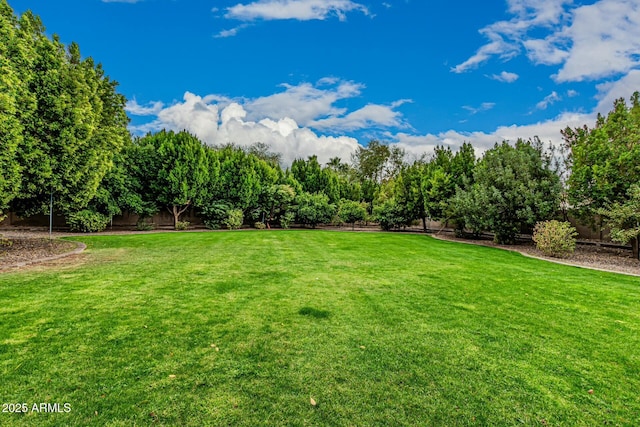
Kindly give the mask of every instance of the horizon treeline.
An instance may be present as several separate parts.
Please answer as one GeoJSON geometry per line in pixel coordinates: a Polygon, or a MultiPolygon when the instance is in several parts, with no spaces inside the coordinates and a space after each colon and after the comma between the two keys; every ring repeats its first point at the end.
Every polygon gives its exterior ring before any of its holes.
{"type": "Polygon", "coordinates": [[[498,142],[477,159],[472,144],[464,143],[457,151],[438,145],[433,152],[409,163],[403,149],[374,140],[356,150],[351,159],[333,158],[323,166],[316,156],[296,160],[285,170],[280,164],[280,155],[259,141],[245,149],[231,144],[217,147],[208,146],[191,133],[166,130],[134,138],[127,129],[126,98],[116,91],[117,85],[91,57],[83,58],[76,43],[64,46],[56,36],[47,37],[41,20],[29,11],[17,17],[6,0],[0,2],[0,220],[9,210],[23,216],[49,212],[50,205],[76,230],[95,231],[105,228],[110,218],[126,211],[139,215],[143,227],[146,219],[165,209],[173,215],[176,228],[185,226],[180,217],[190,209],[210,228],[235,228],[245,224],[268,227],[275,225],[287,227],[293,222],[304,224],[376,222],[385,230],[401,228],[421,220],[425,229],[427,218],[450,223],[461,233],[493,232],[500,243],[514,242],[517,234],[530,231],[537,222],[555,218],[565,219],[569,210],[586,223],[599,219],[612,227],[614,236],[637,245],[640,198],[640,103],[637,91],[628,106],[623,98],[616,101],[610,114],[598,117],[594,126],[560,130],[565,140],[561,147],[545,146],[539,139],[498,142]]]}

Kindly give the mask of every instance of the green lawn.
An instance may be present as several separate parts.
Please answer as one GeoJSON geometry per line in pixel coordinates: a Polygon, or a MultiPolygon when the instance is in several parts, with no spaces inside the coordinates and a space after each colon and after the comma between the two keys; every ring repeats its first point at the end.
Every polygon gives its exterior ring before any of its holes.
{"type": "Polygon", "coordinates": [[[56,268],[35,267],[25,272],[0,274],[0,402],[28,404],[28,414],[0,413],[0,425],[89,426],[175,425],[179,426],[262,425],[446,425],[640,425],[640,279],[554,264],[495,249],[438,241],[423,235],[310,231],[261,231],[77,237],[89,246],[80,264],[56,268]],[[71,405],[68,413],[32,412],[32,405],[45,402],[71,405]]]}

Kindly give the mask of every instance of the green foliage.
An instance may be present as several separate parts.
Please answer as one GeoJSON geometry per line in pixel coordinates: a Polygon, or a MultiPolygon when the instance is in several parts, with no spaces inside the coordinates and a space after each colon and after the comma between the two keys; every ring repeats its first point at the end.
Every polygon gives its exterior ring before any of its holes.
{"type": "Polygon", "coordinates": [[[458,203],[453,208],[457,215],[465,221],[465,226],[477,233],[482,226],[494,233],[496,242],[501,243],[514,243],[517,234],[531,229],[536,222],[551,218],[559,208],[560,192],[559,177],[551,170],[548,159],[543,153],[541,144],[518,140],[514,146],[504,142],[487,151],[476,167],[473,176],[475,183],[467,190],[458,190],[458,195],[454,200],[458,203]]]}
{"type": "Polygon", "coordinates": [[[67,223],[72,231],[88,233],[103,231],[107,226],[109,222],[109,217],[100,213],[89,210],[83,210],[69,214],[66,219],[67,223]]]}
{"type": "Polygon", "coordinates": [[[302,224],[311,225],[313,229],[319,224],[325,224],[330,222],[335,212],[335,205],[331,204],[327,195],[320,193],[310,194],[312,193],[303,192],[302,194],[298,195],[296,200],[297,208],[297,221],[302,224]]]}
{"type": "Polygon", "coordinates": [[[0,220],[12,200],[19,194],[21,179],[21,166],[18,160],[17,151],[22,141],[24,129],[23,124],[19,118],[19,114],[21,99],[27,90],[25,83],[21,78],[21,71],[18,63],[12,60],[16,54],[11,52],[19,41],[16,29],[17,22],[9,5],[3,2],[0,5],[0,65],[0,172],[0,220]]]}
{"type": "Polygon", "coordinates": [[[355,226],[355,222],[361,221],[365,220],[367,214],[366,205],[365,203],[348,200],[341,200],[338,206],[337,216],[342,222],[352,224],[352,230],[355,226]]]}
{"type": "Polygon", "coordinates": [[[238,209],[229,209],[227,212],[227,216],[224,222],[225,226],[230,230],[238,229],[242,226],[244,218],[242,210],[238,209]]]}
{"type": "Polygon", "coordinates": [[[635,258],[638,258],[638,240],[640,237],[640,185],[636,184],[632,184],[628,191],[628,199],[620,204],[620,202],[611,204],[608,208],[599,209],[597,212],[605,218],[605,224],[610,227],[612,240],[623,244],[632,243],[635,258]]]}
{"type": "Polygon", "coordinates": [[[228,217],[229,206],[223,203],[218,202],[216,203],[212,203],[201,208],[199,214],[207,228],[216,230],[221,228],[225,226],[225,222],[228,217]]]}
{"type": "Polygon", "coordinates": [[[266,227],[265,223],[259,221],[254,223],[254,228],[260,230],[262,230],[266,228],[266,227]]]}
{"type": "Polygon", "coordinates": [[[147,231],[154,230],[156,227],[154,223],[152,222],[148,222],[144,219],[141,219],[137,221],[136,226],[136,230],[141,231],[147,231]]]}
{"type": "Polygon", "coordinates": [[[17,75],[22,84],[15,90],[20,107],[15,116],[20,121],[22,132],[17,151],[17,155],[21,170],[22,182],[19,193],[12,202],[12,209],[23,215],[48,212],[50,195],[54,194],[54,209],[65,214],[78,211],[88,206],[95,195],[101,182],[112,166],[114,155],[120,151],[130,135],[127,129],[128,120],[124,108],[126,99],[115,92],[117,84],[109,79],[100,65],[96,65],[91,58],[82,58],[79,47],[74,42],[65,47],[56,36],[49,40],[40,20],[30,12],[26,12],[15,23],[15,38],[11,46],[9,60],[20,71],[17,75]]]}
{"type": "Polygon", "coordinates": [[[573,226],[568,222],[562,222],[555,220],[539,222],[535,225],[533,232],[533,240],[536,244],[536,248],[546,255],[554,257],[566,257],[572,254],[575,249],[577,232],[573,226]]]}
{"type": "MultiPolygon", "coordinates": [[[[441,220],[456,219],[452,207],[452,200],[458,188],[463,189],[467,188],[473,183],[473,173],[475,166],[475,156],[472,145],[466,142],[454,155],[449,147],[437,146],[433,157],[424,169],[421,185],[425,211],[432,219],[441,220]]],[[[460,218],[457,218],[460,223],[460,218]]]]}
{"type": "Polygon", "coordinates": [[[295,191],[290,185],[282,184],[275,184],[269,186],[264,193],[262,206],[263,208],[262,213],[265,220],[265,225],[270,226],[271,222],[278,220],[279,217],[292,208],[292,205],[295,199],[295,191]]]}
{"type": "Polygon", "coordinates": [[[397,203],[395,199],[389,198],[378,204],[374,205],[372,219],[376,222],[378,222],[381,228],[386,231],[394,229],[406,227],[406,226],[411,224],[412,219],[407,216],[405,208],[401,204],[397,203]]]}
{"type": "Polygon", "coordinates": [[[566,145],[570,152],[569,159],[571,174],[568,180],[569,189],[568,194],[570,203],[582,218],[591,219],[597,211],[615,203],[624,203],[627,199],[631,185],[640,182],[640,94],[636,91],[631,98],[631,106],[628,108],[623,98],[616,100],[612,111],[605,117],[599,115],[593,130],[586,127],[573,129],[567,128],[563,132],[566,145]]]}
{"type": "Polygon", "coordinates": [[[280,218],[280,224],[282,228],[287,229],[288,229],[295,219],[296,215],[296,213],[292,211],[286,211],[280,218]]]}
{"type": "Polygon", "coordinates": [[[178,223],[182,214],[192,206],[202,206],[208,194],[206,189],[210,179],[209,170],[210,165],[205,146],[194,136],[184,131],[177,133],[164,130],[155,134],[150,134],[135,141],[129,154],[131,180],[137,184],[137,190],[141,196],[142,204],[154,206],[157,212],[162,208],[166,209],[174,216],[174,227],[178,223]]]}
{"type": "Polygon", "coordinates": [[[188,221],[178,221],[175,225],[175,229],[181,231],[188,230],[191,223],[188,221]]]}

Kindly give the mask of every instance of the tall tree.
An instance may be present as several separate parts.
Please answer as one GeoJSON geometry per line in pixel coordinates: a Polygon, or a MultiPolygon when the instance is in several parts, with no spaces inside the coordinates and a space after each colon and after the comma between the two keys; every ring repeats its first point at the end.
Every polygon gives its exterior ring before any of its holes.
{"type": "Polygon", "coordinates": [[[78,46],[74,42],[66,49],[55,35],[51,40],[44,33],[44,28],[40,20],[30,12],[25,12],[17,22],[16,32],[21,41],[13,51],[13,60],[20,66],[22,81],[28,86],[28,94],[23,94],[18,117],[24,129],[18,151],[20,164],[22,168],[22,183],[19,196],[14,200],[13,206],[19,213],[28,214],[48,211],[50,195],[54,196],[56,209],[66,214],[83,209],[96,194],[99,184],[112,166],[114,153],[119,152],[130,135],[126,127],[128,120],[124,111],[125,98],[115,92],[117,84],[105,76],[101,66],[96,66],[91,58],[82,59],[78,46]]]}
{"type": "Polygon", "coordinates": [[[629,199],[629,189],[631,185],[640,181],[640,94],[636,91],[631,98],[631,104],[629,108],[623,98],[616,100],[612,111],[605,117],[599,114],[594,128],[583,127],[574,129],[566,128],[563,133],[566,146],[569,151],[568,161],[571,172],[568,181],[569,202],[581,218],[592,219],[597,211],[616,203],[623,203],[629,199]]]}
{"type": "Polygon", "coordinates": [[[20,103],[26,92],[26,87],[20,75],[20,70],[17,63],[14,59],[21,52],[17,52],[19,43],[15,29],[17,25],[17,21],[11,9],[5,0],[0,0],[0,168],[1,172],[0,177],[0,222],[10,202],[18,195],[20,187],[21,168],[17,156],[17,151],[22,140],[23,126],[19,119],[18,114],[20,103]]]}
{"type": "Polygon", "coordinates": [[[514,243],[517,234],[532,227],[538,221],[549,219],[556,213],[559,207],[560,187],[559,179],[550,166],[550,159],[544,154],[541,144],[534,144],[529,141],[518,140],[514,146],[504,142],[487,151],[474,170],[474,183],[469,190],[459,190],[456,200],[460,203],[456,208],[460,216],[465,219],[467,226],[477,232],[477,227],[483,224],[494,233],[496,242],[501,243],[514,243]]]}
{"type": "Polygon", "coordinates": [[[132,158],[134,164],[131,169],[135,179],[141,183],[141,191],[146,193],[143,198],[147,203],[155,203],[158,210],[162,208],[167,209],[173,216],[176,227],[181,215],[190,207],[202,205],[207,194],[206,186],[209,182],[209,163],[207,158],[206,149],[196,137],[184,131],[177,133],[164,130],[155,134],[150,134],[135,142],[135,148],[132,158]]]}

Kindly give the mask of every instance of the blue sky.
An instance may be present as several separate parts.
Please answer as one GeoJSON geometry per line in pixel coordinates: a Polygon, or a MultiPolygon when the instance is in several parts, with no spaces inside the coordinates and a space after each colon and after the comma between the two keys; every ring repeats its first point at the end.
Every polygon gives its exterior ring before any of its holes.
{"type": "Polygon", "coordinates": [[[636,0],[517,0],[482,2],[467,0],[453,2],[418,0],[76,0],[39,1],[8,0],[18,14],[30,9],[42,18],[49,34],[57,33],[65,44],[76,40],[84,54],[102,63],[108,75],[120,83],[119,90],[127,97],[132,133],[140,134],[165,128],[190,130],[209,144],[264,142],[283,154],[284,163],[316,153],[323,162],[336,155],[347,161],[358,145],[376,139],[403,147],[411,156],[430,152],[437,143],[456,147],[469,140],[480,152],[499,141],[538,136],[544,141],[561,142],[560,128],[593,124],[596,112],[607,113],[617,97],[629,98],[640,86],[640,3],[636,0]]]}

